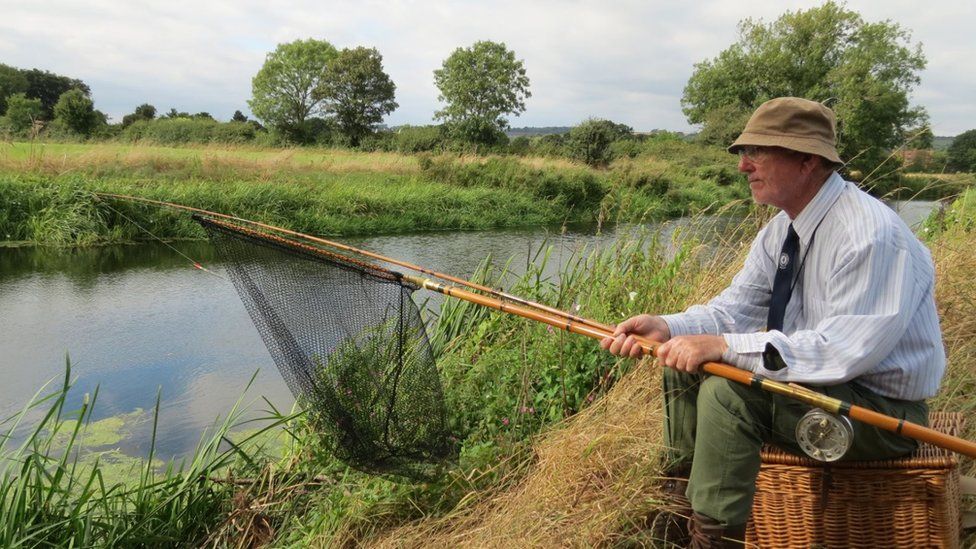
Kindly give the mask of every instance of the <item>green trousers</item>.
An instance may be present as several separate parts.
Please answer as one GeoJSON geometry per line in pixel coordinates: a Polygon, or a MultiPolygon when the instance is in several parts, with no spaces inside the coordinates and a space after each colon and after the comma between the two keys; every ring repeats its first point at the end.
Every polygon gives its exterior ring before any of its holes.
{"type": "MultiPolygon", "coordinates": [[[[665,437],[675,465],[681,467],[691,466],[687,495],[694,510],[727,526],[736,526],[746,523],[751,510],[760,463],[760,449],[764,442],[772,443],[786,451],[803,454],[795,440],[795,425],[811,407],[790,398],[733,382],[720,377],[688,374],[665,367],[664,384],[666,416],[665,437]]],[[[927,425],[928,409],[924,401],[906,401],[883,397],[853,382],[844,384],[811,388],[832,397],[922,425],[927,425]]],[[[916,441],[854,421],[854,443],[843,460],[869,460],[895,458],[911,453],[917,446],[916,441]]]]}

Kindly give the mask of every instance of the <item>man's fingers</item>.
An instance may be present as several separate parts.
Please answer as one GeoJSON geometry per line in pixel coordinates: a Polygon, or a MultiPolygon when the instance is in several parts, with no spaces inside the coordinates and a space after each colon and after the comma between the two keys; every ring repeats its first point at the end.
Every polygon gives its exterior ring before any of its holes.
{"type": "Polygon", "coordinates": [[[633,329],[634,318],[630,318],[618,324],[616,327],[613,335],[617,336],[625,334],[633,329]]]}

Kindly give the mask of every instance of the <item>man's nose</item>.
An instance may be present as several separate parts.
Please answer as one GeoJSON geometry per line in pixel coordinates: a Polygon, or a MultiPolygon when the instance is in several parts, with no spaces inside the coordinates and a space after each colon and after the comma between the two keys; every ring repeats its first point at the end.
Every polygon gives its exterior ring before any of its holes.
{"type": "Polygon", "coordinates": [[[754,163],[746,156],[740,156],[738,163],[738,171],[745,173],[749,172],[754,171],[755,167],[754,163]]]}

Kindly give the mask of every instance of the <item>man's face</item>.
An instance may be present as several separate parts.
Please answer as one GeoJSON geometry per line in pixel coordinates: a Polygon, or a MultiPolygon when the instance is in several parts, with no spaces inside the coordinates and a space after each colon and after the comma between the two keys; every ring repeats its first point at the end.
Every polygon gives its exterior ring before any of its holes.
{"type": "Polygon", "coordinates": [[[746,146],[739,150],[740,159],[738,166],[739,171],[747,174],[753,199],[756,203],[769,205],[790,211],[799,197],[797,188],[801,178],[802,155],[777,147],[746,146]]]}

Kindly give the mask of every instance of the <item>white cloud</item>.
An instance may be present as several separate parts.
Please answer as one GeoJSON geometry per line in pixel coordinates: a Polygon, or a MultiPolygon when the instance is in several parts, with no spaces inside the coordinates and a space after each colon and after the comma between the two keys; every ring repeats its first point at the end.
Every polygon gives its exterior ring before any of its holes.
{"type": "MultiPolygon", "coordinates": [[[[745,5],[721,1],[692,3],[624,1],[467,1],[266,2],[217,0],[212,2],[95,0],[85,3],[69,0],[27,2],[1,1],[0,62],[23,68],[35,67],[79,78],[91,85],[97,106],[117,119],[145,101],[161,110],[206,111],[226,120],[237,108],[246,111],[251,79],[275,44],[310,37],[329,40],[338,47],[371,46],[383,53],[385,66],[397,86],[399,109],[388,118],[390,124],[427,124],[438,107],[432,73],[454,49],[484,39],[504,41],[524,61],[532,83],[527,109],[512,125],[570,125],[590,116],[606,117],[645,130],[654,128],[689,129],[680,108],[680,96],[695,62],[713,57],[736,38],[736,23],[747,16],[771,21],[785,10],[806,9],[821,2],[762,0],[745,5]]],[[[954,134],[976,127],[976,108],[969,105],[976,89],[976,46],[970,35],[976,9],[972,2],[954,1],[920,10],[917,3],[900,0],[853,0],[847,4],[869,21],[890,19],[911,30],[914,41],[922,41],[929,64],[914,100],[928,108],[936,134],[954,134]]]]}

